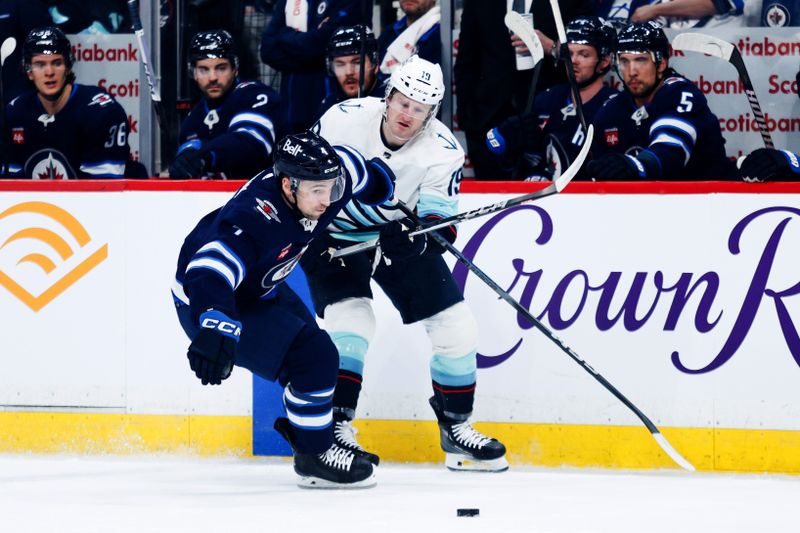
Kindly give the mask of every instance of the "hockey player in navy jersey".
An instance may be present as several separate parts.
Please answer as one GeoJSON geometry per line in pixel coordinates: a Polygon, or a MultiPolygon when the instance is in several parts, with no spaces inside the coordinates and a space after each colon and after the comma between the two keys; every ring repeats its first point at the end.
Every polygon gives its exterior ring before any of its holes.
{"type": "Polygon", "coordinates": [[[32,29],[23,45],[23,68],[35,86],[35,90],[24,92],[7,106],[7,134],[11,140],[9,155],[8,177],[36,179],[112,178],[124,178],[126,162],[129,158],[127,114],[114,98],[98,87],[78,84],[72,71],[73,59],[71,43],[60,29],[53,27],[32,29]]]}
{"type": "Polygon", "coordinates": [[[176,156],[169,169],[170,177],[174,179],[199,178],[248,179],[270,165],[275,141],[283,133],[280,118],[280,97],[273,89],[257,81],[240,82],[238,78],[238,59],[232,37],[226,30],[198,32],[191,40],[189,54],[191,71],[203,97],[182,123],[179,136],[179,146],[176,156]]]}
{"type": "MultiPolygon", "coordinates": [[[[380,254],[373,249],[330,262],[317,252],[308,254],[303,262],[317,313],[322,318],[340,354],[339,376],[333,401],[336,443],[378,464],[378,456],[361,448],[352,425],[361,389],[366,353],[376,328],[370,283],[373,279],[389,297],[405,324],[423,323],[433,348],[429,364],[433,395],[429,401],[439,423],[441,448],[446,452],[446,467],[461,470],[501,471],[508,468],[503,444],[475,430],[468,421],[473,409],[477,376],[477,323],[442,256],[443,248],[433,239],[426,236],[408,237],[408,229],[416,224],[394,205],[370,207],[355,199],[329,225],[327,239],[315,242],[322,250],[380,236],[380,254]]],[[[352,146],[366,156],[384,161],[396,175],[396,198],[427,222],[456,214],[464,153],[451,131],[435,117],[445,91],[441,68],[415,55],[395,69],[386,85],[386,99],[366,98],[345,101],[330,108],[315,127],[328,142],[352,146]]],[[[440,229],[440,234],[452,243],[456,237],[454,227],[440,229]]]]}
{"type": "Polygon", "coordinates": [[[383,89],[378,78],[378,57],[377,42],[371,29],[364,25],[341,27],[335,31],[328,44],[326,55],[326,62],[329,75],[326,81],[326,95],[321,104],[319,117],[333,105],[348,99],[366,96],[383,97],[383,89]],[[362,42],[364,57],[364,81],[360,84],[360,75],[362,52],[362,42]]]}
{"type": "MultiPolygon", "coordinates": [[[[548,89],[536,96],[532,112],[512,117],[487,133],[487,146],[510,170],[517,166],[514,178],[534,181],[548,180],[571,164],[583,144],[585,135],[572,100],[570,84],[561,84],[548,89]]],[[[612,64],[616,38],[616,33],[612,25],[598,17],[578,17],[567,25],[566,34],[576,81],[580,92],[583,112],[586,120],[590,121],[603,104],[618,92],[604,84],[604,77],[612,64]]]]}
{"type": "Polygon", "coordinates": [[[735,166],[727,157],[718,119],[709,109],[703,93],[690,81],[668,67],[669,43],[662,29],[654,22],[630,24],[618,34],[617,53],[617,68],[626,90],[618,96],[609,100],[597,113],[593,122],[597,133],[593,145],[593,160],[587,166],[588,174],[598,180],[717,180],[738,179],[735,166]]]}
{"type": "Polygon", "coordinates": [[[285,137],[278,145],[274,167],[258,174],[238,190],[227,204],[203,217],[186,238],[180,251],[173,295],[181,325],[191,340],[188,353],[190,367],[203,384],[217,385],[230,376],[234,366],[243,367],[266,380],[277,380],[283,385],[287,419],[279,419],[275,426],[293,445],[295,470],[301,477],[301,486],[317,487],[332,486],[349,487],[374,485],[373,466],[366,460],[333,443],[331,404],[339,361],[336,348],[295,293],[284,282],[314,238],[320,236],[339,211],[353,196],[368,204],[384,202],[393,194],[393,176],[381,161],[367,161],[355,150],[337,145],[335,149],[314,133],[308,132],[285,137]]]}

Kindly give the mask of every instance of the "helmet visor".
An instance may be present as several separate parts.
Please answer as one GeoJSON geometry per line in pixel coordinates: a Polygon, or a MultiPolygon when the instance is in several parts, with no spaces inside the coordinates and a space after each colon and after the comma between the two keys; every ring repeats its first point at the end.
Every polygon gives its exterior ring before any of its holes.
{"type": "Polygon", "coordinates": [[[334,203],[343,197],[345,188],[345,180],[344,175],[340,172],[335,178],[323,180],[298,179],[295,194],[300,197],[316,202],[334,203]]]}

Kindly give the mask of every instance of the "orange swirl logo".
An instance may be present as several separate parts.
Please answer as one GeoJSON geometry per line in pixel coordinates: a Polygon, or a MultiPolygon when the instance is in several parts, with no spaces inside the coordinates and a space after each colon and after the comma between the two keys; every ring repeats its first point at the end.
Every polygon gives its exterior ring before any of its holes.
{"type": "Polygon", "coordinates": [[[43,202],[25,202],[13,206],[0,213],[0,235],[11,233],[0,245],[0,284],[36,313],[75,283],[108,257],[108,244],[103,244],[99,247],[88,246],[91,242],[90,235],[78,220],[67,211],[55,205],[43,202]]]}

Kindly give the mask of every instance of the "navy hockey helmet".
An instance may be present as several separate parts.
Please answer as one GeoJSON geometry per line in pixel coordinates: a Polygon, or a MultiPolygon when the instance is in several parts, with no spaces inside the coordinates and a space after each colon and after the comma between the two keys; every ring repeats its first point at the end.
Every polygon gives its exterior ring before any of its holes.
{"type": "Polygon", "coordinates": [[[200,31],[194,35],[190,43],[189,52],[189,59],[190,67],[194,68],[197,62],[204,59],[227,59],[235,70],[239,68],[239,60],[234,41],[230,33],[225,30],[200,31]]]}
{"type": "Polygon", "coordinates": [[[365,56],[370,58],[372,65],[377,65],[378,61],[378,46],[373,31],[367,26],[359,23],[358,25],[348,26],[338,28],[332,35],[328,43],[326,51],[326,59],[328,71],[332,74],[332,60],[337,57],[361,54],[362,42],[363,44],[365,56]]]}
{"type": "Polygon", "coordinates": [[[668,59],[670,46],[669,42],[663,30],[660,25],[653,21],[649,21],[642,23],[632,23],[621,30],[617,36],[617,54],[626,53],[652,53],[655,64],[660,64],[662,59],[668,59]]]}
{"type": "Polygon", "coordinates": [[[614,54],[616,39],[616,32],[611,24],[600,17],[594,16],[577,17],[569,23],[566,28],[566,34],[567,42],[571,43],[591,46],[595,48],[600,58],[614,54]]]}
{"type": "Polygon", "coordinates": [[[330,193],[330,201],[335,202],[343,197],[345,185],[344,173],[340,158],[327,141],[312,131],[305,131],[295,134],[290,134],[279,141],[275,155],[274,168],[275,174],[280,177],[285,176],[289,178],[292,192],[296,194],[302,180],[315,181],[324,181],[333,180],[333,187],[330,193]]]}
{"type": "Polygon", "coordinates": [[[59,54],[63,56],[66,67],[71,70],[74,60],[71,43],[62,30],[56,27],[42,27],[31,30],[27,35],[23,45],[22,53],[24,70],[29,71],[31,66],[32,57],[36,55],[55,55],[59,54]]]}

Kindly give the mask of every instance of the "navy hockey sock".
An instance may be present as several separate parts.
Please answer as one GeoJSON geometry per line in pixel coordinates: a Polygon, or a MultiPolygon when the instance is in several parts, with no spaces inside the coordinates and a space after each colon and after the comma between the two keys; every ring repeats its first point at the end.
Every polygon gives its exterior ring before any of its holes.
{"type": "Polygon", "coordinates": [[[472,411],[474,400],[476,384],[474,382],[470,384],[461,386],[446,386],[436,382],[432,381],[433,392],[436,403],[448,416],[455,415],[459,418],[467,419],[472,411]]]}

